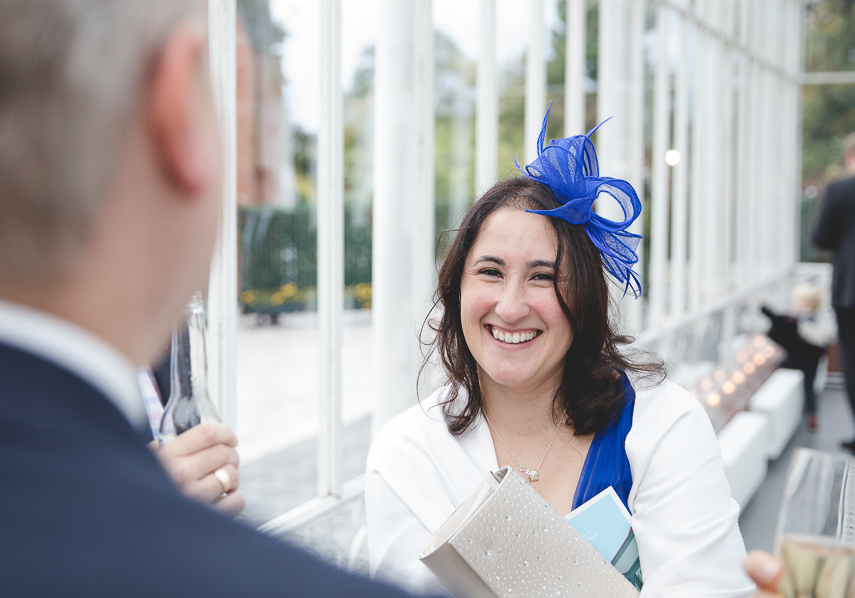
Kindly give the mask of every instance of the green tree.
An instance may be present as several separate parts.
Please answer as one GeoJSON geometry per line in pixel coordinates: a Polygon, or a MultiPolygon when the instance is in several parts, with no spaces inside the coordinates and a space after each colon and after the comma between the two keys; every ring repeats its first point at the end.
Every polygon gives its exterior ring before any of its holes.
{"type": "MultiPolygon", "coordinates": [[[[500,116],[498,164],[500,176],[515,176],[517,172],[513,165],[515,156],[523,160],[524,134],[524,86],[525,72],[523,55],[508,67],[502,77],[500,97],[500,116]]],[[[547,129],[547,139],[563,137],[564,125],[564,90],[566,55],[566,19],[567,15],[566,0],[559,0],[557,7],[560,22],[550,33],[550,58],[547,64],[547,82],[548,96],[553,102],[547,129]]],[[[596,2],[589,2],[586,9],[586,74],[589,79],[596,80],[597,74],[598,13],[596,2]]],[[[588,94],[586,101],[586,131],[594,126],[596,117],[595,110],[596,94],[588,94]]]]}
{"type": "Polygon", "coordinates": [[[806,72],[821,71],[840,71],[855,70],[855,31],[852,26],[855,21],[855,0],[815,0],[807,5],[805,47],[805,68],[806,72]]]}
{"type": "MultiPolygon", "coordinates": [[[[809,85],[804,87],[803,104],[803,177],[806,184],[813,184],[821,188],[830,180],[843,174],[840,144],[844,137],[855,130],[855,85],[809,85]]],[[[855,0],[823,0],[809,5],[806,16],[805,71],[830,71],[855,69],[855,0]]]]}
{"type": "MultiPolygon", "coordinates": [[[[812,247],[809,237],[826,186],[830,181],[846,176],[840,144],[844,137],[855,130],[855,85],[806,85],[803,89],[803,129],[802,177],[804,187],[812,191],[802,199],[801,259],[806,261],[827,260],[827,256],[812,247]]],[[[809,4],[806,9],[805,56],[805,71],[811,72],[855,70],[855,0],[821,0],[809,4]]]]}

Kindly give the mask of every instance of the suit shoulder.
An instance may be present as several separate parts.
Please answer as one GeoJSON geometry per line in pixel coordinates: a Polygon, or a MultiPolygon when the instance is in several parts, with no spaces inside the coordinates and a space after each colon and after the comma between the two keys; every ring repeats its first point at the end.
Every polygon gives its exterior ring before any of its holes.
{"type": "Polygon", "coordinates": [[[826,190],[826,200],[845,200],[850,199],[855,201],[855,176],[835,181],[829,184],[826,190]]]}
{"type": "Polygon", "coordinates": [[[310,597],[400,595],[392,591],[338,571],[272,537],[257,532],[179,495],[169,482],[146,475],[144,465],[104,442],[100,448],[115,455],[116,467],[74,466],[74,460],[56,468],[57,458],[38,463],[40,467],[29,471],[30,479],[20,479],[0,490],[0,507],[17,513],[17,518],[0,523],[0,550],[4,555],[4,565],[0,570],[0,585],[9,595],[130,596],[153,596],[166,587],[176,595],[228,595],[279,596],[286,587],[295,595],[310,597]],[[44,564],[27,556],[34,554],[51,554],[50,575],[43,575],[44,564]],[[99,563],[97,568],[81,568],[81,563],[99,563]]]}

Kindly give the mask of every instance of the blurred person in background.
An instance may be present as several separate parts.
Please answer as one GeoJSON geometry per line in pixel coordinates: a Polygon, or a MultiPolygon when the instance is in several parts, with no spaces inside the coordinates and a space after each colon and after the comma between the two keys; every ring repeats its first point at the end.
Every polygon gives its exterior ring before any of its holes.
{"type": "MultiPolygon", "coordinates": [[[[833,183],[828,186],[813,235],[813,241],[818,247],[834,251],[831,303],[836,313],[840,359],[851,409],[855,417],[855,133],[851,133],[844,139],[843,146],[844,161],[850,177],[833,183]]],[[[855,438],[840,444],[845,448],[855,453],[855,438]]]]}
{"type": "Polygon", "coordinates": [[[760,309],[771,320],[772,326],[766,335],[785,349],[787,356],[779,367],[799,370],[803,372],[803,384],[805,403],[804,411],[808,427],[813,430],[818,428],[819,422],[817,397],[814,386],[820,361],[833,337],[833,329],[823,317],[822,307],[823,301],[822,289],[812,283],[804,282],[794,286],[791,293],[792,309],[788,314],[777,314],[765,305],[760,309]]]}
{"type": "MultiPolygon", "coordinates": [[[[221,147],[208,75],[205,3],[198,0],[0,0],[0,293],[0,555],[0,587],[4,596],[51,596],[397,596],[396,591],[341,572],[184,497],[140,437],[147,419],[134,370],[156,359],[190,295],[206,285],[220,215],[221,147]]],[[[229,447],[228,427],[199,427],[202,442],[229,447]]]]}

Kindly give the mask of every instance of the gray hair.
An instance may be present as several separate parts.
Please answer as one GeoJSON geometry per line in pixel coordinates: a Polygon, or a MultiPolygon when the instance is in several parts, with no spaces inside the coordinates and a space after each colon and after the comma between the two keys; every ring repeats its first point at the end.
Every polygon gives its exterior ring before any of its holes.
{"type": "Polygon", "coordinates": [[[205,11],[202,0],[0,0],[0,276],[10,275],[43,282],[64,274],[73,264],[88,238],[97,213],[102,209],[129,126],[141,104],[147,72],[172,30],[185,18],[205,11]]]}

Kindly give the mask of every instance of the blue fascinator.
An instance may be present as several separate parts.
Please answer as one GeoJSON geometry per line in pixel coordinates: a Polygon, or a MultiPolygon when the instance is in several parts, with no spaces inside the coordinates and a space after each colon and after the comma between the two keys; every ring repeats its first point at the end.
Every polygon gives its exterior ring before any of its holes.
{"type": "Polygon", "coordinates": [[[641,213],[641,203],[634,189],[627,181],[608,177],[600,177],[595,149],[590,137],[602,123],[586,134],[551,141],[544,147],[548,114],[548,108],[537,143],[538,157],[523,170],[516,162],[517,168],[529,178],[549,187],[560,206],[551,210],[526,210],[530,212],[560,218],[571,224],[584,226],[586,234],[599,250],[606,270],[616,279],[624,285],[624,293],[631,292],[637,299],[641,294],[640,277],[631,269],[638,260],[636,250],[642,236],[627,232],[628,227],[641,213]],[[592,205],[601,193],[608,194],[616,200],[623,210],[624,220],[620,222],[609,220],[594,212],[592,205]]]}

